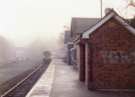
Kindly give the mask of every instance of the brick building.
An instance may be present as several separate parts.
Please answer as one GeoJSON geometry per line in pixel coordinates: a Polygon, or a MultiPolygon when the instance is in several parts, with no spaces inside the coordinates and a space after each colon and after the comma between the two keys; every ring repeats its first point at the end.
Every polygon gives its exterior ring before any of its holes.
{"type": "Polygon", "coordinates": [[[86,32],[82,33],[81,37],[77,40],[76,39],[76,44],[78,44],[77,52],[78,52],[77,56],[79,67],[79,78],[81,81],[85,81],[86,84],[89,89],[135,89],[135,29],[126,23],[124,19],[119,16],[114,10],[110,10],[105,16],[103,19],[102,19],[89,29],[86,32]]]}
{"type": "Polygon", "coordinates": [[[72,53],[74,54],[74,58],[71,54],[72,58],[72,60],[75,60],[72,62],[74,67],[75,67],[77,70],[79,66],[77,65],[79,64],[78,61],[76,61],[78,57],[77,57],[79,52],[77,51],[78,45],[75,44],[77,43],[75,43],[78,38],[79,38],[81,34],[97,23],[100,19],[101,18],[85,18],[77,17],[73,17],[71,21],[71,37],[73,45],[73,49],[72,53]]]}

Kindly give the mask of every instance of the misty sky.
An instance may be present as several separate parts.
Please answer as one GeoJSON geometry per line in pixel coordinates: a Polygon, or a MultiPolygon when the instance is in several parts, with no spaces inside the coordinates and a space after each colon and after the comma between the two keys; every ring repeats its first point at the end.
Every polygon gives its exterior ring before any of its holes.
{"type": "MultiPolygon", "coordinates": [[[[71,17],[100,17],[100,0],[0,0],[0,34],[6,36],[9,40],[13,41],[16,45],[25,45],[37,38],[41,38],[51,43],[55,43],[58,38],[59,33],[63,31],[63,26],[65,25],[69,25],[71,17]]],[[[122,11],[124,10],[126,5],[124,1],[125,0],[103,0],[103,7],[112,7],[119,11],[121,11],[121,15],[128,17],[133,15],[134,13],[133,8],[126,8],[127,11],[122,11]],[[129,9],[130,11],[130,15],[129,13],[129,9]]]]}

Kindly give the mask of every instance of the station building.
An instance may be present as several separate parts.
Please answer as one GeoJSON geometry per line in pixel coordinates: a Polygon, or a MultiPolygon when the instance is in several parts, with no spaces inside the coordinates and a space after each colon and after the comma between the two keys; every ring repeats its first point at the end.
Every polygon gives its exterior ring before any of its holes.
{"type": "Polygon", "coordinates": [[[121,17],[113,10],[107,10],[107,12],[105,16],[99,21],[94,25],[79,35],[79,36],[74,42],[77,46],[77,62],[79,69],[79,77],[80,81],[83,81],[89,89],[135,89],[135,29],[128,24],[127,24],[125,20],[121,17]]]}

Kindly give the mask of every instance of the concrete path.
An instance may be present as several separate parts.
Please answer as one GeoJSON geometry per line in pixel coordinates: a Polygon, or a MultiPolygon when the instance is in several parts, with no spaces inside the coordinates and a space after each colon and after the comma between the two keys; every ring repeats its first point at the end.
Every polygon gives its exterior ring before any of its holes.
{"type": "Polygon", "coordinates": [[[66,63],[62,62],[62,60],[58,59],[56,60],[55,61],[55,69],[54,80],[51,92],[50,97],[135,97],[135,93],[133,92],[126,93],[124,92],[110,92],[96,91],[92,91],[88,90],[84,84],[85,83],[83,83],[79,81],[78,80],[78,72],[74,70],[72,66],[67,65],[66,63]]]}

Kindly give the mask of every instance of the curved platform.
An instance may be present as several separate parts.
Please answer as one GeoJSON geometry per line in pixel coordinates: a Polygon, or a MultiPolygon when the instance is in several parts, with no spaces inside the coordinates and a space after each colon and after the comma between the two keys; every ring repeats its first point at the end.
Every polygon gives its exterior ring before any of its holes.
{"type": "Polygon", "coordinates": [[[26,96],[27,97],[49,97],[51,90],[54,76],[55,68],[54,62],[52,61],[47,69],[41,77],[37,82],[26,96]]]}

